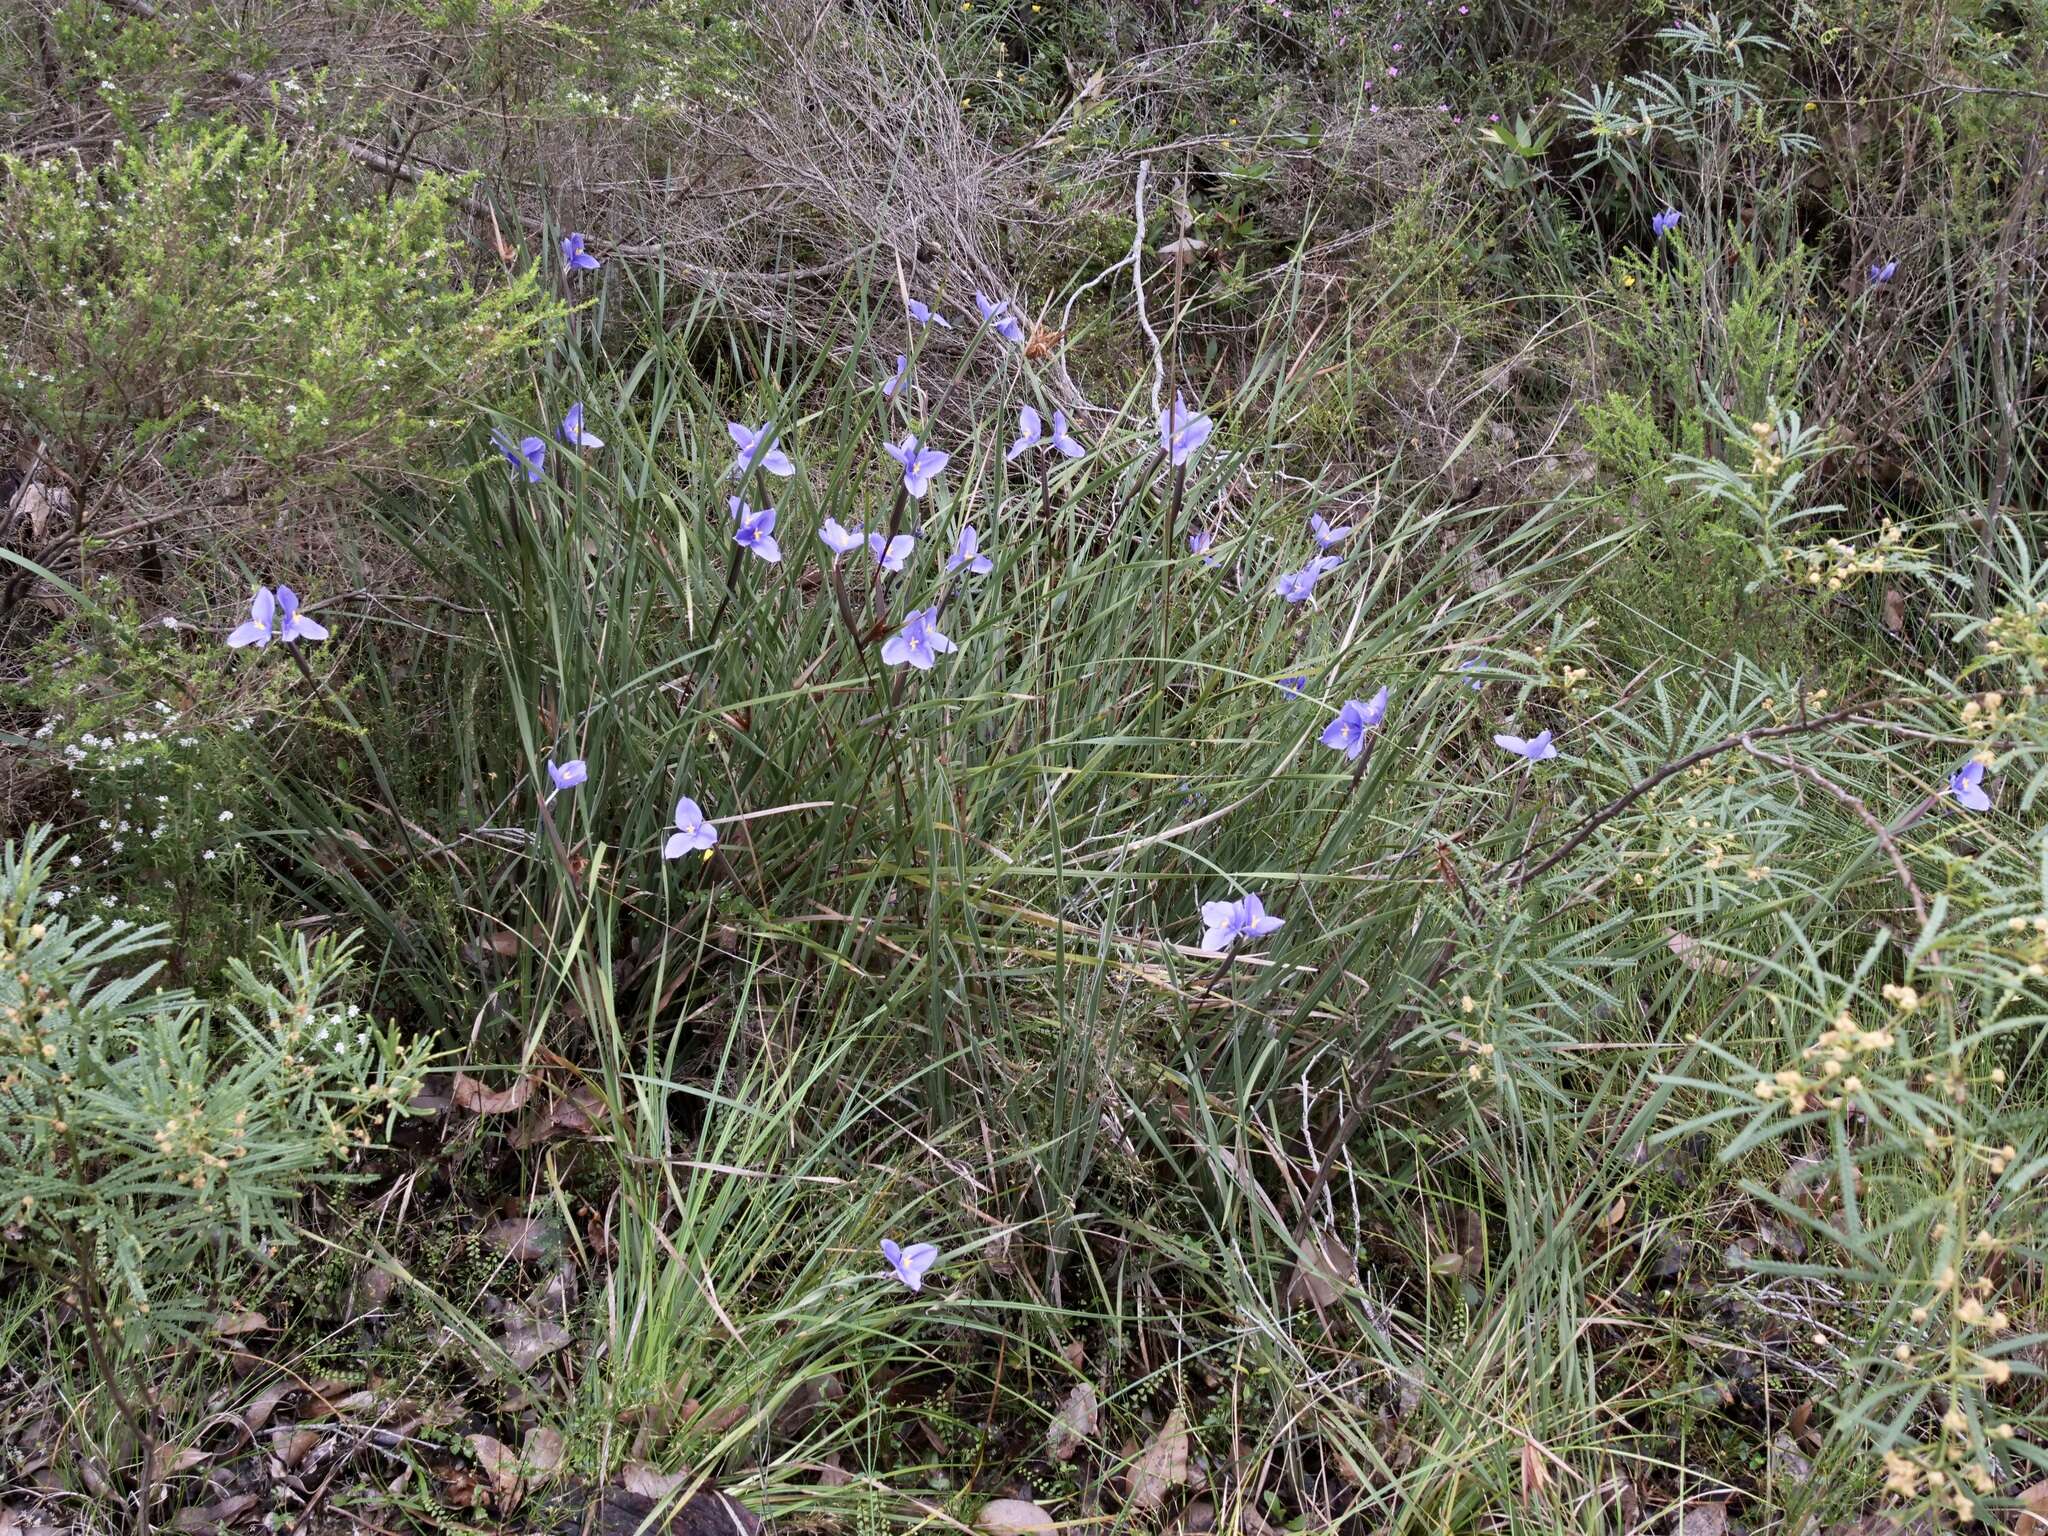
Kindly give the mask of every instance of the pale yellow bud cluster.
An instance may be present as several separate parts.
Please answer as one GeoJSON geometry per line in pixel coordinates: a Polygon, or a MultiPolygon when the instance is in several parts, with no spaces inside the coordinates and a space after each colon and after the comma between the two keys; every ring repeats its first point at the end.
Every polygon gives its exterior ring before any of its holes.
{"type": "Polygon", "coordinates": [[[1895,567],[1903,549],[1903,532],[1887,519],[1874,546],[1861,550],[1846,541],[1830,539],[1818,546],[1784,546],[1779,552],[1788,574],[1794,580],[1812,589],[1837,593],[1862,576],[1878,574],[1895,567]]]}
{"type": "Polygon", "coordinates": [[[1751,1092],[1763,1103],[1783,1103],[1795,1114],[1817,1107],[1837,1112],[1848,1107],[1854,1096],[1865,1091],[1865,1082],[1855,1069],[1868,1059],[1891,1049],[1896,1038],[1889,1028],[1864,1029],[1845,1009],[1801,1054],[1802,1067],[1787,1068],[1756,1082],[1751,1092]]]}
{"type": "Polygon", "coordinates": [[[182,1165],[173,1175],[175,1181],[203,1194],[235,1161],[247,1156],[247,1108],[239,1110],[225,1128],[218,1131],[194,1102],[184,1113],[167,1118],[151,1137],[159,1152],[167,1161],[182,1165]]]}
{"type": "Polygon", "coordinates": [[[1996,733],[2007,724],[2006,697],[2002,691],[1993,690],[1965,701],[1960,710],[1960,718],[1964,730],[1972,734],[1985,735],[1996,733]]]}
{"type": "MultiPolygon", "coordinates": [[[[1984,644],[1986,652],[2037,668],[2048,668],[2048,600],[2028,606],[2015,606],[2004,609],[1986,624],[1984,644]]],[[[2020,691],[2030,700],[2034,695],[2034,686],[2030,683],[2020,691]]]]}

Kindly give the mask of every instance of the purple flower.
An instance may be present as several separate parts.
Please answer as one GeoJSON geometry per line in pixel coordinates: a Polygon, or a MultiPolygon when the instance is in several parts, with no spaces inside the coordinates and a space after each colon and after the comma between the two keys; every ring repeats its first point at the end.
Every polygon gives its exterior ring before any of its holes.
{"type": "Polygon", "coordinates": [[[898,353],[894,373],[882,382],[881,391],[885,399],[893,400],[905,380],[908,362],[906,355],[898,353]]]}
{"type": "Polygon", "coordinates": [[[1237,901],[1202,902],[1200,909],[1205,932],[1200,948],[1205,951],[1221,953],[1237,940],[1263,937],[1281,928],[1284,920],[1266,914],[1259,895],[1249,892],[1237,901]]]}
{"type": "Polygon", "coordinates": [[[1303,602],[1313,596],[1314,586],[1322,577],[1341,564],[1341,560],[1335,557],[1320,556],[1313,559],[1299,571],[1283,573],[1276,582],[1275,593],[1290,604],[1303,602]]]}
{"type": "Polygon", "coordinates": [[[1383,685],[1369,701],[1352,700],[1346,702],[1335,719],[1325,728],[1320,738],[1322,744],[1342,751],[1350,759],[1355,761],[1360,757],[1369,731],[1382,723],[1388,707],[1389,689],[1383,685]]]}
{"type": "Polygon", "coordinates": [[[675,812],[676,832],[670,835],[664,847],[664,859],[675,859],[690,851],[709,852],[718,842],[718,829],[706,820],[697,802],[686,796],[677,801],[675,812]]]}
{"type": "Polygon", "coordinates": [[[951,329],[950,323],[944,315],[937,312],[921,301],[913,299],[907,301],[907,308],[911,318],[921,325],[928,327],[934,325],[944,328],[951,329]]]}
{"type": "Polygon", "coordinates": [[[907,664],[919,670],[931,670],[938,654],[954,652],[958,647],[937,629],[938,608],[911,610],[897,633],[884,642],[881,653],[883,661],[890,666],[907,664]]]}
{"type": "Polygon", "coordinates": [[[323,626],[300,613],[297,595],[289,586],[280,584],[275,591],[279,620],[278,640],[288,644],[303,639],[317,641],[329,638],[329,631],[323,626]]]}
{"type": "Polygon", "coordinates": [[[1278,687],[1291,698],[1304,698],[1309,679],[1305,676],[1289,676],[1278,679],[1278,687]]]}
{"type": "Polygon", "coordinates": [[[1879,263],[1873,263],[1868,269],[1867,274],[1870,286],[1880,286],[1890,281],[1896,272],[1898,264],[1896,258],[1879,263]]]}
{"type": "Polygon", "coordinates": [[[1009,313],[1010,305],[1008,300],[992,301],[977,290],[974,296],[982,321],[1005,339],[1015,344],[1022,344],[1026,339],[1024,330],[1019,319],[1009,313]]]}
{"type": "Polygon", "coordinates": [[[1187,541],[1191,553],[1201,556],[1205,565],[1211,568],[1219,567],[1222,563],[1220,557],[1209,553],[1214,541],[1214,535],[1208,530],[1198,530],[1189,533],[1187,541]]]}
{"type": "Polygon", "coordinates": [[[233,649],[253,645],[260,649],[266,647],[276,636],[275,618],[277,605],[275,595],[268,588],[259,586],[253,594],[249,619],[241,624],[226,637],[226,644],[233,649]]]}
{"type": "Polygon", "coordinates": [[[1298,604],[1311,598],[1317,575],[1311,567],[1303,570],[1283,573],[1276,582],[1274,593],[1290,604],[1298,604]]]}
{"type": "Polygon", "coordinates": [[[1668,208],[1652,216],[1651,224],[1656,237],[1662,239],[1675,229],[1681,220],[1682,214],[1674,209],[1668,208]]]}
{"type": "Polygon", "coordinates": [[[558,766],[551,757],[546,763],[547,772],[556,792],[582,785],[587,779],[587,762],[582,759],[572,759],[558,766]]]}
{"type": "Polygon", "coordinates": [[[1080,458],[1086,450],[1069,435],[1064,411],[1055,411],[1050,435],[1045,432],[1040,414],[1028,404],[1019,409],[1019,435],[1005,453],[1005,462],[1012,462],[1030,448],[1043,444],[1052,448],[1069,458],[1080,458]]]}
{"type": "Polygon", "coordinates": [[[252,645],[261,650],[273,641],[289,644],[302,640],[317,641],[329,638],[329,630],[299,611],[297,594],[288,586],[280,585],[273,594],[268,588],[258,587],[252,597],[250,617],[229,634],[225,641],[230,647],[240,648],[252,645]]]}
{"type": "Polygon", "coordinates": [[[523,470],[528,483],[537,483],[541,480],[547,451],[547,442],[538,436],[528,436],[515,443],[503,429],[493,429],[491,440],[501,454],[516,471],[523,470]]]}
{"type": "Polygon", "coordinates": [[[585,234],[572,232],[564,235],[560,243],[561,253],[566,273],[597,270],[600,265],[599,259],[587,251],[585,234]]]}
{"type": "Polygon", "coordinates": [[[899,534],[886,540],[882,532],[871,532],[866,535],[866,541],[871,554],[883,570],[890,573],[900,573],[904,570],[907,559],[915,547],[915,540],[911,534],[899,534]]]}
{"type": "Polygon", "coordinates": [[[1310,530],[1320,550],[1327,550],[1340,542],[1353,531],[1350,525],[1333,527],[1318,514],[1310,514],[1310,530]]]}
{"type": "Polygon", "coordinates": [[[755,512],[743,505],[740,510],[739,524],[734,536],[737,545],[769,563],[779,563],[782,558],[778,543],[773,534],[777,518],[776,508],[768,507],[755,512]]]}
{"type": "Polygon", "coordinates": [[[735,478],[743,478],[757,467],[772,475],[785,478],[794,474],[794,462],[779,448],[779,440],[770,440],[768,423],[757,430],[739,422],[727,421],[727,430],[740,452],[732,472],[735,478]]]}
{"type": "Polygon", "coordinates": [[[1023,453],[1044,440],[1041,417],[1031,405],[1025,405],[1019,409],[1019,435],[1005,453],[1005,462],[1012,462],[1023,453]]]}
{"type": "MultiPolygon", "coordinates": [[[[1459,669],[1462,673],[1482,665],[1481,657],[1471,656],[1461,663],[1459,669]]],[[[1482,679],[1476,677],[1468,679],[1468,686],[1474,691],[1481,691],[1484,685],[1482,679]]]]}
{"type": "Polygon", "coordinates": [[[571,406],[561,422],[559,433],[561,439],[567,446],[589,449],[601,449],[604,445],[603,440],[583,430],[584,408],[580,401],[571,406]]]}
{"type": "Polygon", "coordinates": [[[1186,465],[1207,441],[1213,430],[1213,421],[1206,415],[1190,415],[1181,394],[1177,392],[1173,404],[1160,414],[1159,423],[1161,449],[1176,467],[1186,465]]]}
{"type": "Polygon", "coordinates": [[[884,1238],[880,1244],[881,1251],[895,1277],[912,1292],[921,1292],[924,1274],[935,1264],[939,1251],[930,1243],[918,1243],[904,1249],[892,1240],[884,1238]]]}
{"type": "Polygon", "coordinates": [[[1522,757],[1529,763],[1533,764],[1557,757],[1558,753],[1553,743],[1552,732],[1546,729],[1533,738],[1526,739],[1510,734],[1494,734],[1493,741],[1498,747],[1522,757]]]}
{"type": "Polygon", "coordinates": [[[933,478],[943,471],[949,461],[949,454],[920,447],[916,435],[906,435],[902,444],[884,444],[885,452],[903,467],[904,475],[904,488],[913,499],[922,499],[929,489],[933,478]]]}
{"type": "Polygon", "coordinates": [[[835,559],[861,547],[866,540],[859,525],[848,531],[834,517],[826,516],[820,531],[820,538],[832,551],[835,559]]]}
{"type": "Polygon", "coordinates": [[[972,574],[987,574],[993,570],[992,560],[980,553],[976,528],[971,522],[962,528],[953,551],[946,562],[944,569],[946,574],[950,574],[964,565],[972,574]]]}
{"type": "Polygon", "coordinates": [[[1960,805],[1969,810],[1981,812],[1991,808],[1991,800],[1981,786],[1986,766],[1981,762],[1972,760],[1950,776],[1948,783],[1949,791],[1960,805]]]}

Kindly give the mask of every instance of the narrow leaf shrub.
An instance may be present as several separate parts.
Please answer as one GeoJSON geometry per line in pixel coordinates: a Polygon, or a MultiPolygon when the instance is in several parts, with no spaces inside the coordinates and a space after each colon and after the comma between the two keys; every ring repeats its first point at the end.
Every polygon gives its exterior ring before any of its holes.
{"type": "Polygon", "coordinates": [[[415,1092],[421,1075],[421,1049],[377,1028],[345,997],[354,948],[350,941],[272,938],[256,964],[232,965],[233,994],[218,1004],[154,985],[163,930],[94,919],[73,922],[44,899],[62,844],[36,829],[0,852],[0,1216],[12,1233],[12,1251],[68,1291],[98,1361],[114,1364],[209,1318],[206,1263],[289,1240],[292,1205],[308,1183],[340,1177],[415,1092]]]}

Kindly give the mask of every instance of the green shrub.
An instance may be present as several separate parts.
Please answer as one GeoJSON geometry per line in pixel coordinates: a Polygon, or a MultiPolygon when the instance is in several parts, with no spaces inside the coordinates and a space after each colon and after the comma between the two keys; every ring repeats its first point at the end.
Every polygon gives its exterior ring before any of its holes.
{"type": "Polygon", "coordinates": [[[38,720],[31,738],[58,770],[47,795],[27,795],[65,828],[69,847],[60,882],[49,887],[44,899],[65,912],[167,927],[178,980],[202,986],[249,943],[272,909],[268,885],[243,845],[251,811],[259,808],[273,725],[296,719],[288,668],[194,666],[189,632],[143,620],[133,606],[117,600],[80,610],[34,649],[20,681],[0,691],[0,698],[38,720]]]}
{"type": "Polygon", "coordinates": [[[239,960],[230,967],[234,994],[217,1007],[152,984],[163,931],[117,920],[73,920],[48,902],[61,845],[44,828],[0,849],[0,1104],[8,1131],[0,1139],[0,1219],[13,1229],[10,1252],[68,1290],[94,1363],[133,1434],[146,1446],[151,1434],[147,1412],[127,1386],[132,1363],[210,1320],[206,1261],[291,1240],[291,1208],[307,1182],[334,1179],[415,1092],[421,1076],[421,1049],[374,1025],[347,997],[353,941],[272,938],[264,943],[260,971],[239,960]]]}
{"type": "Polygon", "coordinates": [[[92,166],[71,155],[7,161],[0,215],[24,237],[0,249],[0,306],[11,340],[0,375],[6,398],[63,457],[61,468],[99,485],[146,454],[185,472],[245,474],[259,492],[295,491],[405,470],[418,443],[463,409],[459,401],[490,388],[559,313],[531,269],[481,291],[469,280],[467,255],[451,233],[455,189],[438,178],[381,200],[359,195],[346,157],[233,124],[172,122],[92,166]]]}

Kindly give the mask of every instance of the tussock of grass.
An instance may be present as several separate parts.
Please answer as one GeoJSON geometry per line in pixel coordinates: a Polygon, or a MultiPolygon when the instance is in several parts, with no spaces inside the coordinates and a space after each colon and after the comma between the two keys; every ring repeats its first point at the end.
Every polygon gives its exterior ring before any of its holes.
{"type": "MultiPolygon", "coordinates": [[[[1371,28],[1282,12],[1191,50],[1112,59],[1042,114],[1013,80],[956,109],[950,70],[1009,23],[966,12],[902,58],[876,16],[833,17],[858,43],[718,21],[685,50],[708,144],[771,120],[749,154],[806,168],[808,196],[732,218],[693,255],[620,240],[527,317],[549,348],[346,496],[291,571],[332,641],[224,653],[247,597],[218,561],[201,601],[48,497],[0,592],[17,826],[61,822],[81,861],[46,871],[58,902],[0,910],[10,957],[36,922],[163,921],[199,1011],[261,930],[362,936],[346,984],[441,1055],[421,1098],[351,1165],[362,1182],[169,1271],[100,1216],[70,1226],[91,1283],[1,1249],[0,1370],[74,1465],[82,1521],[142,1523],[240,1491],[406,1529],[583,1515],[582,1488],[683,1470],[790,1528],[927,1528],[1026,1493],[1064,1523],[1239,1530],[1636,1529],[1702,1501],[1789,1531],[1873,1516],[1995,1519],[2038,1471],[2039,1032],[2048,941],[2040,829],[2048,590],[2017,507],[2041,479],[2022,418],[2039,283],[2018,201],[1972,236],[1994,283],[1907,245],[1896,289],[1829,276],[1872,227],[1845,154],[1813,132],[1788,50],[1689,24],[1665,30],[1625,89],[1583,80],[1555,121],[1475,132],[1468,173],[1409,166],[1328,231],[1296,195],[1319,145],[1258,89],[1277,49],[1327,106],[1364,65],[1330,155],[1347,168],[1430,138],[1397,92],[1486,79],[1521,20],[1455,39],[1397,88],[1371,28]],[[904,80],[947,86],[833,166],[817,145],[904,80]],[[1202,904],[1255,893],[1283,926],[1226,957],[1202,950],[1202,904]],[[160,1341],[102,1358],[110,1276],[165,1316],[160,1341]],[[1179,392],[1217,428],[1183,473],[1159,462],[1155,413],[1179,392]],[[1024,406],[1068,413],[1085,455],[1003,457],[1024,406]],[[1855,210],[1811,240],[1797,217],[1812,157],[1827,157],[1855,210]],[[902,575],[819,542],[826,521],[914,538],[902,575]],[[1355,761],[1319,739],[1342,705],[1388,688],[1389,710],[1355,761]],[[1045,324],[1027,347],[978,330],[968,292],[983,282],[1045,324]],[[887,664],[882,647],[916,609],[955,643],[928,671],[887,664]],[[732,420],[779,438],[797,472],[733,477],[732,420]],[[562,1436],[556,1466],[509,1493],[490,1473],[536,1429],[562,1436]],[[1351,527],[1308,603],[1274,591],[1316,554],[1309,514],[1351,527]],[[778,563],[735,548],[727,497],[777,509],[778,563]],[[952,459],[913,501],[884,447],[911,432],[952,459]],[[986,194],[1023,206],[1043,178],[1049,227],[1005,250],[986,194]],[[717,826],[714,849],[663,857],[683,795],[717,826]],[[889,1276],[882,1238],[941,1250],[919,1291],[889,1276]],[[270,1466],[312,1422],[334,1440],[289,1485],[270,1466]],[[1055,1456],[1046,1437],[1083,1386],[1100,1417],[1055,1456]],[[1157,141],[1221,100],[1257,127],[1157,141]],[[493,432],[549,443],[533,482],[492,447],[493,432]],[[789,58],[804,71],[756,110],[746,84],[789,58]],[[1658,135],[1593,132],[1633,96],[1658,135]],[[992,571],[942,570],[970,522],[992,571]],[[740,282],[734,252],[761,229],[779,254],[740,282]],[[1993,807],[1971,812],[1949,776],[1974,759],[1993,807]],[[570,451],[555,428],[574,403],[603,447],[570,451]],[[1529,764],[1494,743],[1545,731],[1559,756],[1529,764]],[[1914,434],[1916,491],[1875,463],[1914,434]],[[904,299],[932,300],[952,330],[911,326],[904,299]]],[[[155,1137],[54,1153],[72,1082],[17,1028],[0,1089],[53,1128],[0,1133],[0,1220],[56,1156],[84,1183],[159,1179],[155,1137]]],[[[487,351],[558,231],[518,193],[402,205],[484,211],[517,274],[477,322],[487,351]]],[[[656,11],[535,68],[550,102],[647,74],[656,11]]],[[[48,426],[49,458],[95,510],[163,490],[86,464],[105,402],[48,426]]],[[[1164,24],[1101,16],[1017,25],[1028,76],[1164,24]]],[[[149,19],[171,82],[224,42],[204,16],[149,19]]],[[[177,1092],[202,1097],[260,1058],[261,1033],[199,1050],[177,1092]]],[[[445,44],[462,68],[555,22],[500,15],[445,44]]],[[[419,123],[438,153],[508,154],[502,127],[419,123]]],[[[383,55],[351,65],[369,120],[394,107],[383,55]]],[[[1980,143],[1912,184],[1961,201],[1980,143]]],[[[617,224],[648,194],[622,179],[589,204],[617,224]]],[[[635,112],[649,154],[681,154],[669,116],[635,112]]],[[[39,1008],[9,962],[0,1005],[39,1008]]],[[[121,994],[162,1028],[172,1001],[121,994]]],[[[12,286],[32,330],[49,296],[12,286]]]]}

